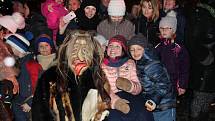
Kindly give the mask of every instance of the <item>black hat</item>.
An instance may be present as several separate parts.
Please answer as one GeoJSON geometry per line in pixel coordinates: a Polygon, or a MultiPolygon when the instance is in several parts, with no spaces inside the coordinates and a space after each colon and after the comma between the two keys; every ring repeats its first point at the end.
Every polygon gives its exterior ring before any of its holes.
{"type": "Polygon", "coordinates": [[[128,41],[127,42],[127,46],[130,47],[132,45],[139,45],[143,47],[144,48],[148,48],[148,42],[146,38],[146,37],[141,34],[139,34],[134,36],[128,41]]]}

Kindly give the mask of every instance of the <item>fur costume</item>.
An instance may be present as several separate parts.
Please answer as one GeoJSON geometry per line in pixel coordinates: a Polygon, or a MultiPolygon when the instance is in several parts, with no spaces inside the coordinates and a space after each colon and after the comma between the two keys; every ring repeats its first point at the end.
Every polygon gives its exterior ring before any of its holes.
{"type": "Polygon", "coordinates": [[[13,93],[15,93],[14,94],[18,92],[18,84],[15,76],[17,75],[17,71],[14,67],[15,61],[12,57],[10,50],[6,44],[1,40],[0,41],[0,121],[12,121],[12,113],[10,109],[10,106],[13,93]]]}
{"type": "Polygon", "coordinates": [[[88,107],[82,107],[89,90],[92,89],[97,89],[98,91],[100,101],[96,105],[97,111],[95,116],[88,118],[91,119],[94,117],[95,121],[99,121],[102,116],[102,112],[107,109],[110,102],[110,98],[108,95],[108,89],[105,88],[109,86],[105,86],[106,79],[99,66],[102,61],[102,52],[98,42],[93,40],[91,35],[87,32],[78,30],[69,32],[62,45],[60,46],[57,61],[57,65],[51,67],[46,71],[42,75],[38,82],[37,86],[33,100],[32,109],[32,115],[33,121],[83,121],[87,117],[83,117],[81,112],[86,112],[85,109],[91,107],[88,105],[84,105],[88,107]]]}

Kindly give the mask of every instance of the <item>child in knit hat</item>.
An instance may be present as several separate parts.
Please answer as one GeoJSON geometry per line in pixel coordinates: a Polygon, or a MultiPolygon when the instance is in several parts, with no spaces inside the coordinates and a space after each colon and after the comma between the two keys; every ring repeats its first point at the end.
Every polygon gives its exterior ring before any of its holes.
{"type": "Polygon", "coordinates": [[[176,15],[174,11],[172,11],[168,13],[167,16],[162,18],[159,25],[160,35],[160,41],[161,41],[155,48],[156,51],[159,56],[162,63],[164,63],[165,67],[166,67],[168,72],[175,91],[175,97],[177,94],[180,95],[184,94],[188,85],[189,73],[189,56],[187,50],[184,46],[178,44],[175,40],[176,36],[177,22],[176,15]]]}
{"type": "Polygon", "coordinates": [[[124,36],[127,39],[129,39],[134,35],[135,31],[135,26],[128,20],[126,20],[124,16],[125,16],[126,8],[124,0],[110,0],[107,11],[108,11],[109,18],[108,18],[104,20],[99,24],[97,28],[97,32],[102,35],[107,39],[109,39],[114,36],[119,34],[124,36]]]}
{"type": "Polygon", "coordinates": [[[152,113],[148,112],[142,105],[143,105],[143,99],[138,96],[142,91],[142,87],[140,82],[137,76],[135,62],[131,59],[129,59],[128,51],[127,48],[126,44],[126,40],[123,36],[119,35],[117,35],[111,38],[110,37],[108,44],[105,57],[103,62],[101,66],[105,74],[110,85],[110,89],[111,107],[110,113],[108,117],[108,120],[125,121],[131,120],[132,121],[153,121],[153,118],[152,113]]]}
{"type": "Polygon", "coordinates": [[[175,96],[173,92],[172,84],[169,78],[169,76],[166,69],[156,56],[153,50],[148,47],[148,43],[146,38],[142,35],[136,35],[130,39],[127,44],[131,55],[133,59],[134,59],[136,63],[137,73],[138,78],[139,78],[144,89],[141,95],[145,98],[144,105],[148,111],[153,111],[154,120],[157,121],[175,121],[175,116],[176,112],[175,108],[176,100],[175,96]]]}

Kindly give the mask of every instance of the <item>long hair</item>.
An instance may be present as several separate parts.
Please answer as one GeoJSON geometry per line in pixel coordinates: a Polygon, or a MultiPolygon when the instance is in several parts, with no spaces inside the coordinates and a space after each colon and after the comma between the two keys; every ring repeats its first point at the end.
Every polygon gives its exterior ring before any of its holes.
{"type": "Polygon", "coordinates": [[[140,2],[141,10],[143,6],[143,4],[144,2],[151,3],[151,6],[153,10],[153,14],[151,18],[150,17],[151,22],[152,20],[156,21],[159,17],[159,10],[160,6],[159,8],[160,4],[159,0],[141,0],[140,2]]]}
{"type": "Polygon", "coordinates": [[[70,68],[71,71],[71,68],[69,64],[71,53],[71,49],[75,43],[76,41],[85,39],[87,43],[87,46],[89,46],[90,50],[87,50],[90,54],[89,53],[90,57],[85,57],[87,63],[89,63],[89,58],[91,62],[89,68],[92,68],[93,72],[92,76],[93,78],[94,84],[102,98],[103,101],[110,102],[110,98],[106,89],[105,91],[104,85],[107,80],[100,66],[102,62],[103,58],[102,48],[101,47],[99,43],[93,39],[92,35],[89,32],[80,30],[76,30],[72,31],[68,31],[68,33],[64,41],[60,47],[59,49],[57,61],[57,68],[60,73],[60,77],[62,77],[62,79],[60,79],[60,84],[63,89],[66,87],[67,87],[68,79],[67,77],[69,76],[67,74],[70,68]]]}

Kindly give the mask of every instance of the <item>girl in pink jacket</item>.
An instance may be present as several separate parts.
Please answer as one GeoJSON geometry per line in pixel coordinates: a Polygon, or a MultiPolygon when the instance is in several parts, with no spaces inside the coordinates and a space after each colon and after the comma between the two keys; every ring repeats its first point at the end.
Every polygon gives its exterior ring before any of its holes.
{"type": "Polygon", "coordinates": [[[139,80],[136,73],[136,69],[135,62],[129,58],[126,44],[126,40],[123,36],[119,35],[115,35],[117,36],[112,37],[109,41],[106,52],[106,57],[105,57],[102,65],[101,66],[108,80],[110,86],[111,108],[109,116],[108,115],[108,120],[113,121],[140,121],[138,120],[145,121],[153,121],[153,118],[151,113],[147,111],[144,107],[142,107],[144,101],[143,100],[138,94],[142,91],[142,88],[139,80]]]}
{"type": "Polygon", "coordinates": [[[64,6],[63,5],[64,0],[46,0],[45,2],[41,4],[41,11],[43,16],[46,17],[47,25],[48,23],[48,28],[52,30],[53,32],[53,40],[56,41],[56,37],[59,27],[60,18],[66,15],[67,13],[68,15],[68,12],[64,6]]]}

